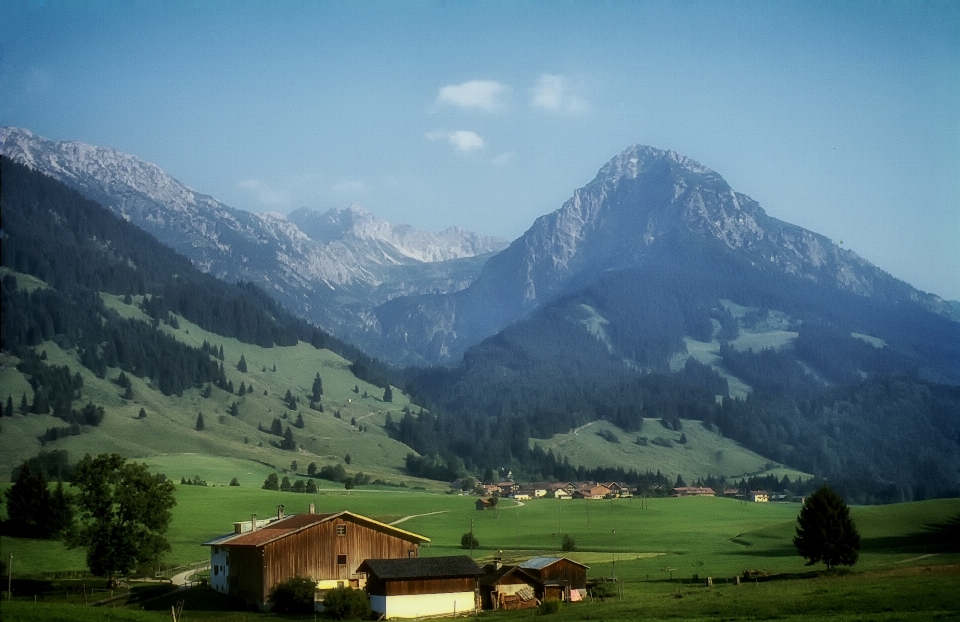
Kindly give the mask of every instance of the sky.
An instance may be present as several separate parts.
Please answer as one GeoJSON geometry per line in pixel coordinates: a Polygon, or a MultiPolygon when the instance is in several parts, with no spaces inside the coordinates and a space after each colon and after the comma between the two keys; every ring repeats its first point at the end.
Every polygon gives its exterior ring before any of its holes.
{"type": "Polygon", "coordinates": [[[483,234],[514,239],[588,183],[605,163],[634,143],[674,150],[720,173],[735,190],[756,199],[770,215],[826,235],[911,285],[960,301],[960,3],[951,1],[561,1],[420,1],[127,2],[5,0],[0,27],[0,125],[16,125],[53,140],[75,140],[128,152],[156,164],[187,185],[246,211],[287,213],[301,207],[324,210],[358,204],[383,219],[436,231],[455,225],[483,234]]]}

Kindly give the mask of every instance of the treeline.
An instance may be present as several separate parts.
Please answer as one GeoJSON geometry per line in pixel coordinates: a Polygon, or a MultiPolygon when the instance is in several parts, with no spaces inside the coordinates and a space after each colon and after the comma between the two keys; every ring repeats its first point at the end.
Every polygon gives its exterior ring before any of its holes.
{"type": "MultiPolygon", "coordinates": [[[[3,349],[9,351],[63,335],[67,348],[77,345],[79,334],[107,318],[110,325],[118,319],[107,312],[97,294],[104,291],[131,301],[134,296],[141,297],[141,306],[157,325],[172,322],[174,313],[213,333],[264,347],[291,345],[299,341],[330,350],[355,363],[363,378],[383,387],[387,369],[375,359],[364,357],[360,351],[289,313],[259,288],[249,283],[229,284],[196,270],[189,261],[131,223],[126,222],[61,183],[0,156],[3,190],[0,200],[4,236],[0,250],[0,262],[10,270],[34,276],[50,287],[7,301],[14,284],[9,283],[3,294],[3,349]]],[[[137,348],[139,341],[155,342],[143,346],[155,360],[162,360],[163,373],[145,371],[137,376],[163,379],[165,393],[177,393],[195,381],[198,371],[157,339],[127,326],[100,353],[87,346],[88,356],[99,354],[110,367],[111,348],[137,348]],[[188,365],[184,377],[172,379],[174,366],[188,365]],[[177,360],[166,363],[170,354],[177,360]]],[[[138,356],[136,364],[145,365],[146,360],[138,356]]],[[[100,361],[87,359],[97,367],[100,361]]]]}

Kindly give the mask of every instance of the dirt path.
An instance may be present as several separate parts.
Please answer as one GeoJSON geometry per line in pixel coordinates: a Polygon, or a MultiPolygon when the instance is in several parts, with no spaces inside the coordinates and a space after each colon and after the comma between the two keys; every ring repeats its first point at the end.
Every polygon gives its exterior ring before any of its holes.
{"type": "Polygon", "coordinates": [[[596,423],[595,421],[591,421],[573,430],[573,435],[578,435],[579,431],[584,429],[596,423]]]}
{"type": "Polygon", "coordinates": [[[449,511],[436,511],[432,512],[421,514],[407,516],[399,519],[388,524],[392,526],[397,525],[411,519],[419,517],[426,516],[443,513],[447,513],[449,511]]]}
{"type": "Polygon", "coordinates": [[[206,570],[210,568],[209,563],[207,565],[185,571],[171,577],[171,583],[179,589],[184,589],[193,585],[193,581],[187,581],[190,576],[200,571],[206,570]]]}
{"type": "Polygon", "coordinates": [[[937,553],[930,553],[932,554],[927,554],[916,557],[898,561],[896,562],[891,562],[894,564],[899,564],[917,561],[923,559],[931,557],[937,555],[937,553]]]}

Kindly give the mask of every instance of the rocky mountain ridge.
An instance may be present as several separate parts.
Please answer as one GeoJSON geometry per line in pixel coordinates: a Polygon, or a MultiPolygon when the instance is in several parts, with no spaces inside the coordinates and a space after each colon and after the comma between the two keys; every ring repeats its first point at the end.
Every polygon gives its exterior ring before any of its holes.
{"type": "Polygon", "coordinates": [[[368,310],[396,295],[449,292],[469,285],[482,262],[475,258],[503,249],[507,242],[452,227],[440,233],[420,232],[409,226],[389,224],[356,206],[322,213],[306,209],[297,210],[289,218],[279,214],[256,214],[236,209],[184,185],[155,165],[116,150],[74,142],[53,142],[21,128],[0,127],[3,155],[61,181],[147,231],[188,258],[201,269],[227,281],[250,281],[258,284],[296,312],[343,337],[367,345],[372,315],[368,310]],[[345,293],[352,302],[347,306],[330,301],[345,293]]]}
{"type": "Polygon", "coordinates": [[[603,166],[593,181],[577,191],[559,210],[539,218],[525,234],[488,262],[476,281],[464,290],[449,295],[392,300],[377,311],[386,336],[399,342],[428,344],[431,349],[420,352],[427,359],[456,359],[469,347],[553,299],[569,293],[609,272],[653,262],[685,260],[676,255],[678,245],[733,255],[746,264],[744,269],[797,277],[824,286],[889,302],[908,301],[939,315],[957,319],[954,309],[939,297],[918,291],[821,235],[771,217],[751,198],[732,190],[719,174],[683,155],[635,144],[603,166]]]}

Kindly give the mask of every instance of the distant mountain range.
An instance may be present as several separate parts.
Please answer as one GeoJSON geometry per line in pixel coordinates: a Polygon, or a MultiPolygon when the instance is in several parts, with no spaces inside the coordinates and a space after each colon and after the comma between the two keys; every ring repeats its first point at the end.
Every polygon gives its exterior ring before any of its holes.
{"type": "Polygon", "coordinates": [[[53,142],[21,128],[5,127],[0,130],[3,155],[55,178],[147,231],[188,258],[202,270],[229,281],[242,280],[258,284],[293,311],[376,354],[380,353],[377,322],[372,308],[398,295],[454,292],[473,281],[486,256],[507,246],[506,240],[481,236],[454,227],[436,234],[388,223],[356,206],[322,212],[302,208],[285,217],[279,214],[255,214],[227,206],[214,198],[187,187],[155,165],[116,150],[74,142],[53,142]]]}

